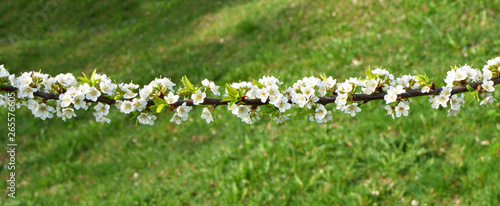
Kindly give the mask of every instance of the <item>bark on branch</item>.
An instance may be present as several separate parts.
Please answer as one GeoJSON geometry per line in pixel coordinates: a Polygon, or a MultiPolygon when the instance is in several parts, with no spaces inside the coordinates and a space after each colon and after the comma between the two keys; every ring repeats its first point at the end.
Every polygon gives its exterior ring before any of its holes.
{"type": "MultiPolygon", "coordinates": [[[[438,95],[443,89],[443,87],[439,87],[427,93],[422,93],[420,89],[412,89],[398,95],[398,97],[403,99],[408,98],[422,96],[438,95]]],[[[353,101],[367,102],[375,100],[383,100],[385,95],[388,93],[382,91],[381,93],[365,94],[353,94],[353,101]]],[[[200,105],[209,105],[213,106],[224,105],[228,105],[229,101],[224,101],[220,98],[205,98],[203,103],[200,105]]],[[[47,93],[41,91],[37,91],[33,93],[33,94],[44,99],[49,100],[53,99],[55,100],[59,99],[59,94],[55,94],[47,93]]],[[[260,99],[243,99],[241,102],[245,105],[257,106],[269,104],[269,101],[262,103],[260,99]]],[[[324,105],[335,102],[337,95],[333,95],[331,96],[319,97],[319,101],[316,102],[324,105]]],[[[462,85],[460,86],[456,86],[452,88],[451,94],[454,94],[468,92],[467,85],[462,85]]],[[[96,102],[100,102],[108,104],[115,104],[117,101],[106,96],[100,96],[96,102]]],[[[188,106],[196,106],[193,104],[193,100],[180,100],[175,103],[175,106],[181,106],[184,102],[188,106]]],[[[2,89],[4,91],[16,91],[19,89],[11,85],[10,85],[2,89]]],[[[494,86],[500,84],[500,76],[490,79],[494,82],[494,86]]],[[[474,83],[468,85],[476,90],[482,82],[474,83]]],[[[149,99],[147,107],[154,105],[153,101],[149,99]]],[[[293,103],[290,99],[288,103],[293,103]]],[[[88,102],[92,102],[94,101],[86,100],[88,102]]]]}

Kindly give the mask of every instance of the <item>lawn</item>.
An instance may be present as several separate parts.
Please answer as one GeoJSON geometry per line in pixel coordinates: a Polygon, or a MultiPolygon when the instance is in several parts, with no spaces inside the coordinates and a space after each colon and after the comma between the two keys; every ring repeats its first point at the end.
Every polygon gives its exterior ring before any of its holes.
{"type": "MultiPolygon", "coordinates": [[[[417,202],[421,205],[500,205],[500,105],[480,106],[476,101],[468,105],[455,117],[447,117],[447,110],[433,111],[427,97],[419,97],[412,103],[409,116],[395,119],[385,113],[383,100],[361,106],[362,111],[355,118],[334,109],[334,104],[326,107],[333,112],[333,120],[324,124],[310,122],[306,113],[294,109],[292,117],[286,124],[274,124],[267,116],[251,125],[242,122],[221,106],[214,113],[215,121],[208,125],[200,117],[202,109],[195,109],[188,121],[178,125],[170,122],[171,113],[160,114],[154,126],[138,125],[131,118],[114,110],[110,115],[111,124],[96,123],[91,112],[78,111],[78,117],[65,122],[60,119],[36,120],[26,107],[16,111],[16,135],[18,146],[16,199],[7,198],[7,189],[2,193],[1,205],[407,205],[417,202]]],[[[70,72],[76,75],[92,72],[95,68],[120,82],[132,82],[143,85],[160,76],[170,77],[176,84],[184,74],[195,84],[207,78],[218,84],[256,79],[272,74],[288,85],[305,76],[326,74],[340,81],[353,76],[362,76],[369,66],[386,68],[397,76],[405,74],[426,74],[441,85],[450,65],[472,64],[475,68],[482,68],[486,61],[500,55],[500,2],[495,0],[456,1],[448,0],[392,0],[312,1],[296,0],[102,1],[79,1],[51,0],[45,1],[8,0],[0,2],[0,62],[13,73],[38,70],[54,75],[70,72]]],[[[7,179],[7,152],[0,152],[1,179],[7,179]]],[[[7,144],[7,128],[3,125],[0,130],[2,146],[7,144]]],[[[7,108],[0,110],[0,124],[7,125],[7,108]]],[[[0,181],[0,187],[7,188],[7,181],[0,181]]]]}

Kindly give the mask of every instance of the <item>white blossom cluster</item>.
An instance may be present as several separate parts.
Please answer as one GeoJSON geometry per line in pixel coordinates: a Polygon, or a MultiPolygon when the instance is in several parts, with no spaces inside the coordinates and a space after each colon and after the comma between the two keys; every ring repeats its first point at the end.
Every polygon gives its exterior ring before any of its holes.
{"type": "MultiPolygon", "coordinates": [[[[176,85],[168,78],[157,78],[141,88],[135,83],[116,83],[104,74],[93,73],[91,77],[86,76],[77,78],[70,73],[59,74],[54,77],[40,72],[24,72],[19,76],[10,73],[0,64],[0,90],[10,85],[17,88],[16,107],[26,106],[34,116],[43,120],[58,117],[65,121],[76,116],[76,111],[92,109],[97,122],[109,122],[110,104],[114,102],[116,107],[121,113],[134,115],[140,124],[154,125],[156,114],[166,109],[174,113],[170,121],[179,124],[188,120],[192,105],[204,108],[200,117],[208,123],[214,121],[212,113],[216,106],[206,102],[209,93],[220,97],[219,87],[212,81],[204,79],[199,88],[192,85],[186,77],[182,81],[183,86],[175,90],[176,85]],[[47,99],[38,96],[47,94],[52,95],[47,99]]],[[[400,96],[410,90],[436,94],[434,84],[425,76],[404,75],[397,78],[385,69],[377,68],[373,70],[369,69],[365,78],[349,78],[340,83],[332,77],[322,76],[318,78],[313,76],[300,79],[290,87],[282,87],[283,82],[272,76],[264,76],[257,81],[232,83],[227,85],[223,97],[229,102],[228,109],[245,123],[251,124],[260,119],[260,113],[269,114],[276,123],[283,123],[292,115],[286,113],[296,105],[309,111],[309,119],[318,123],[324,123],[333,119],[333,110],[328,110],[326,101],[334,101],[335,109],[353,116],[361,111],[360,105],[366,103],[355,99],[355,95],[373,95],[382,92],[386,105],[387,114],[394,117],[408,116],[412,100],[400,96]],[[322,97],[336,98],[334,100],[322,97]],[[245,103],[250,100],[254,103],[245,103]]],[[[488,61],[481,71],[468,65],[451,68],[444,80],[446,86],[440,89],[439,94],[431,96],[429,100],[433,109],[448,108],[448,116],[455,115],[465,104],[465,94],[452,94],[453,87],[482,82],[478,88],[467,88],[480,100],[480,105],[490,104],[496,101],[492,94],[495,90],[493,78],[500,75],[500,56],[488,61]]],[[[0,106],[6,106],[8,102],[7,95],[0,94],[0,106]]]]}
{"type": "Polygon", "coordinates": [[[482,100],[479,105],[494,103],[493,102],[497,100],[492,96],[492,92],[495,91],[494,84],[491,80],[493,76],[492,70],[498,72],[499,62],[500,64],[500,58],[496,58],[487,62],[489,63],[484,66],[482,70],[472,68],[472,67],[466,64],[466,65],[448,71],[445,80],[446,85],[440,93],[440,94],[435,96],[431,96],[429,101],[432,103],[432,108],[437,109],[441,106],[441,107],[446,108],[449,103],[450,108],[448,111],[448,116],[456,116],[457,113],[465,103],[465,98],[463,94],[459,96],[455,94],[452,95],[451,91],[453,86],[458,86],[466,83],[467,84],[475,83],[479,82],[483,82],[481,86],[483,91],[480,93],[482,100]]]}

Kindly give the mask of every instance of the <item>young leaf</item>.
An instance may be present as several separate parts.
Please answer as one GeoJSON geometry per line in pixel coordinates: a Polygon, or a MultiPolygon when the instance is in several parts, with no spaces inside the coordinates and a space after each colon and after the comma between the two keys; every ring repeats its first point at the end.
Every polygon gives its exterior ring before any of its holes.
{"type": "Polygon", "coordinates": [[[96,82],[95,78],[96,70],[95,68],[91,75],[90,79],[91,83],[91,86],[95,86],[96,82]]]}
{"type": "Polygon", "coordinates": [[[154,97],[153,100],[156,106],[157,105],[165,104],[166,101],[158,97],[154,97]]]}
{"type": "Polygon", "coordinates": [[[231,101],[234,99],[230,96],[225,96],[227,97],[222,98],[222,101],[231,101]]]}
{"type": "Polygon", "coordinates": [[[236,97],[238,94],[238,92],[235,88],[231,87],[227,82],[226,84],[226,88],[228,92],[229,96],[236,97]]]}
{"type": "Polygon", "coordinates": [[[157,106],[159,107],[156,108],[156,113],[160,113],[165,109],[167,105],[165,104],[161,104],[157,106]]]}
{"type": "Polygon", "coordinates": [[[180,90],[176,93],[182,94],[183,93],[191,92],[191,90],[187,88],[185,88],[180,90]]]}
{"type": "Polygon", "coordinates": [[[468,91],[472,92],[477,91],[469,85],[468,85],[466,86],[468,91]]]}
{"type": "Polygon", "coordinates": [[[370,67],[365,71],[367,76],[369,79],[373,79],[374,77],[374,75],[371,69],[371,67],[370,67]]]}
{"type": "Polygon", "coordinates": [[[327,77],[325,73],[321,74],[320,76],[323,81],[327,81],[327,77]]]}
{"type": "Polygon", "coordinates": [[[90,80],[87,79],[89,78],[82,77],[78,77],[78,79],[79,79],[84,83],[91,84],[90,80]]]}
{"type": "Polygon", "coordinates": [[[120,94],[121,95],[117,95],[112,99],[116,100],[120,100],[123,99],[124,95],[120,94]]]}
{"type": "Polygon", "coordinates": [[[189,80],[186,75],[184,75],[181,80],[181,81],[186,88],[190,90],[190,91],[194,93],[195,92],[195,88],[194,87],[189,80]]]}
{"type": "Polygon", "coordinates": [[[258,80],[253,79],[254,84],[259,87],[260,90],[262,88],[265,87],[264,85],[257,81],[258,80]]]}

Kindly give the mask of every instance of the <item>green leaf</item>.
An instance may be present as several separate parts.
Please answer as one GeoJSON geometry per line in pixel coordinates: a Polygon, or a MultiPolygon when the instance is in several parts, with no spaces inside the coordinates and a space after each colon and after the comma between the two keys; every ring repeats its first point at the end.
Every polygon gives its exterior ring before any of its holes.
{"type": "Polygon", "coordinates": [[[324,73],[321,75],[320,76],[323,81],[327,81],[327,77],[325,73],[324,73]]]}
{"type": "Polygon", "coordinates": [[[176,93],[180,94],[184,93],[191,92],[191,90],[187,88],[185,88],[180,90],[176,93]]]}
{"type": "Polygon", "coordinates": [[[234,99],[230,96],[225,96],[227,97],[222,98],[222,101],[231,101],[234,99]]]}
{"type": "Polygon", "coordinates": [[[160,98],[155,96],[153,99],[153,100],[156,106],[157,105],[165,104],[166,101],[160,98]]]}
{"type": "Polygon", "coordinates": [[[159,113],[160,113],[165,109],[167,105],[165,104],[161,104],[157,106],[159,107],[156,108],[156,112],[159,113]]]}
{"type": "Polygon", "coordinates": [[[239,94],[237,90],[229,85],[230,84],[226,83],[226,88],[228,92],[229,96],[235,97],[239,94]]]}
{"type": "Polygon", "coordinates": [[[374,77],[374,75],[371,69],[371,67],[370,67],[365,71],[367,76],[369,79],[373,79],[374,77]]]}
{"type": "Polygon", "coordinates": [[[472,92],[477,91],[469,85],[468,85],[466,86],[468,91],[472,92]]]}
{"type": "Polygon", "coordinates": [[[117,95],[112,99],[117,100],[122,100],[124,96],[125,95],[119,94],[121,95],[117,95]]]}
{"type": "Polygon", "coordinates": [[[78,77],[78,79],[79,79],[84,83],[91,84],[90,80],[88,78],[84,77],[78,77]]]}
{"type": "Polygon", "coordinates": [[[230,106],[229,104],[230,107],[234,105],[238,100],[232,100],[231,102],[230,100],[230,106]]]}
{"type": "Polygon", "coordinates": [[[96,70],[95,68],[91,75],[90,79],[92,87],[93,86],[97,85],[96,84],[95,73],[96,75],[96,70]]]}
{"type": "Polygon", "coordinates": [[[417,82],[423,83],[429,85],[430,83],[431,82],[429,77],[425,74],[423,75],[417,75],[415,78],[419,81],[417,82]]]}
{"type": "Polygon", "coordinates": [[[241,90],[239,91],[239,95],[240,97],[244,95],[246,93],[246,89],[241,90]]]}
{"type": "Polygon", "coordinates": [[[184,75],[181,80],[181,81],[186,88],[190,90],[190,92],[194,92],[193,93],[195,92],[195,88],[194,87],[189,80],[186,75],[184,75]]]}
{"type": "Polygon", "coordinates": [[[262,88],[265,87],[264,85],[257,81],[258,80],[253,79],[254,84],[259,87],[260,90],[262,88]]]}

